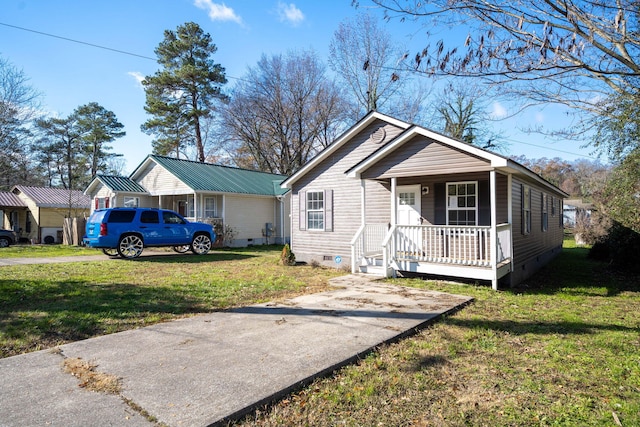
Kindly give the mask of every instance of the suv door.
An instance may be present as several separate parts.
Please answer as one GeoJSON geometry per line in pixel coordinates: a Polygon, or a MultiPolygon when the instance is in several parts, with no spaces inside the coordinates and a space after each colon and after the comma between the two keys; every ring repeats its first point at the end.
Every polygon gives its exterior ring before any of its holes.
{"type": "Polygon", "coordinates": [[[174,212],[170,211],[162,211],[162,218],[164,225],[164,234],[163,239],[166,239],[163,244],[168,245],[186,245],[191,243],[191,237],[190,228],[186,220],[174,212]]]}
{"type": "Polygon", "coordinates": [[[144,243],[149,246],[162,244],[164,230],[159,217],[159,212],[156,210],[143,210],[140,212],[139,229],[143,236],[144,243]]]}

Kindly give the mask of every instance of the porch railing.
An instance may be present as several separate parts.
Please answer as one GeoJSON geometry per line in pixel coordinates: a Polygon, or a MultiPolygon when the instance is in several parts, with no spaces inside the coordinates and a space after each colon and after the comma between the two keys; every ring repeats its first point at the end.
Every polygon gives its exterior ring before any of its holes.
{"type": "Polygon", "coordinates": [[[390,228],[385,224],[369,224],[360,227],[352,242],[352,270],[357,271],[358,263],[366,257],[382,256],[384,266],[388,269],[392,267],[396,261],[408,261],[488,268],[496,267],[510,260],[512,255],[511,224],[501,224],[496,226],[496,243],[495,260],[492,260],[491,240],[491,226],[443,226],[421,225],[399,225],[390,228]]]}
{"type": "Polygon", "coordinates": [[[377,255],[381,254],[382,250],[381,242],[382,242],[387,232],[388,226],[387,224],[367,224],[360,227],[351,242],[351,248],[352,272],[357,272],[357,263],[365,257],[377,255]]]}

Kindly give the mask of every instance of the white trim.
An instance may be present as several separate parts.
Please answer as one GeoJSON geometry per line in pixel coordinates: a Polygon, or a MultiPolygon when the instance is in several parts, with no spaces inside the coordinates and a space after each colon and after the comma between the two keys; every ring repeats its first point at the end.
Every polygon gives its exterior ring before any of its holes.
{"type": "Polygon", "coordinates": [[[507,167],[509,160],[501,156],[496,155],[466,143],[458,141],[427,129],[415,125],[407,130],[392,142],[366,159],[362,162],[351,169],[347,174],[348,177],[359,177],[361,173],[383,158],[403,145],[417,135],[421,135],[434,140],[439,143],[449,146],[464,152],[481,158],[490,162],[492,167],[507,167]]]}
{"type": "Polygon", "coordinates": [[[517,173],[525,176],[555,193],[568,197],[566,193],[527,168],[512,160],[477,147],[454,139],[422,127],[414,125],[378,151],[377,151],[356,165],[346,172],[347,177],[354,178],[359,178],[363,172],[388,155],[403,145],[417,135],[421,135],[431,139],[437,142],[485,160],[489,162],[491,167],[501,170],[505,173],[517,173]]]}
{"type": "Polygon", "coordinates": [[[328,157],[347,142],[376,120],[384,121],[392,125],[405,129],[409,128],[410,124],[404,122],[394,118],[375,111],[373,111],[366,116],[349,129],[330,145],[303,166],[303,167],[290,177],[284,180],[281,184],[281,188],[286,188],[291,189],[293,184],[319,163],[328,157]]]}

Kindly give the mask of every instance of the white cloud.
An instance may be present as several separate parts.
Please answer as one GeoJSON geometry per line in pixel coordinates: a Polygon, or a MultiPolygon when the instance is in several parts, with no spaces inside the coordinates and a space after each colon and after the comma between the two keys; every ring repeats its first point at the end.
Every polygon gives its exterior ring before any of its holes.
{"type": "Polygon", "coordinates": [[[295,26],[299,25],[305,18],[303,12],[292,3],[288,4],[279,1],[277,8],[278,15],[281,22],[288,22],[295,26]]]}
{"type": "Polygon", "coordinates": [[[208,11],[209,18],[213,21],[232,21],[242,25],[242,20],[240,16],[237,15],[233,9],[227,6],[223,3],[213,3],[212,0],[194,0],[194,5],[199,8],[208,11]]]}
{"type": "Polygon", "coordinates": [[[498,102],[497,101],[492,104],[492,108],[491,117],[495,119],[500,119],[506,117],[508,113],[507,112],[506,108],[498,102]]]}
{"type": "Polygon", "coordinates": [[[131,71],[127,73],[127,74],[132,77],[136,80],[140,88],[142,88],[142,82],[145,78],[145,77],[142,73],[135,71],[131,71]]]}

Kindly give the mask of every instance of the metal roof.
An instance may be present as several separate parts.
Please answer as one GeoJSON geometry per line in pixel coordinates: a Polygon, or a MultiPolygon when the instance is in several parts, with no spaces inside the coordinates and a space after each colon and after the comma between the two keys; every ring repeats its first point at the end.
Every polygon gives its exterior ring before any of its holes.
{"type": "Polygon", "coordinates": [[[277,196],[284,194],[289,190],[280,188],[280,184],[287,176],[237,168],[155,155],[150,155],[149,159],[154,161],[186,184],[195,191],[202,191],[277,196]]]}
{"type": "Polygon", "coordinates": [[[108,188],[115,192],[147,193],[147,190],[136,182],[132,180],[127,177],[111,175],[96,175],[96,179],[102,182],[108,188]]]}
{"type": "Polygon", "coordinates": [[[35,202],[37,206],[41,207],[62,208],[66,208],[70,206],[78,207],[90,209],[91,199],[80,191],[46,187],[36,187],[16,185],[12,190],[12,194],[16,194],[22,193],[35,202]]]}
{"type": "Polygon", "coordinates": [[[9,192],[0,192],[0,207],[28,207],[18,196],[13,193],[9,192]]]}

